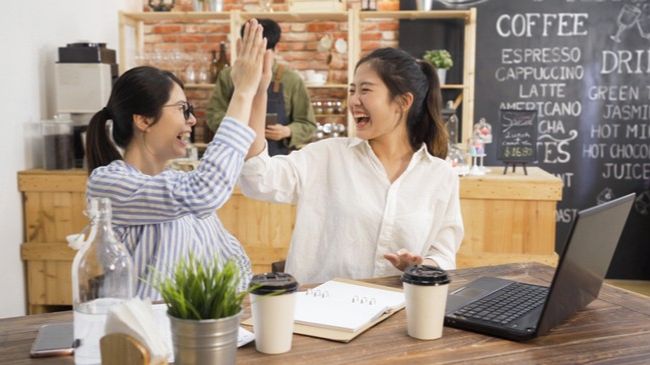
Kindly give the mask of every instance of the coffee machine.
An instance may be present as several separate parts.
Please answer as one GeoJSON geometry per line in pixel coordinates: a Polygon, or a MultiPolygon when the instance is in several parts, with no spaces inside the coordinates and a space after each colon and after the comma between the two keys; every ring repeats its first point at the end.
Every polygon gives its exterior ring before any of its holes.
{"type": "Polygon", "coordinates": [[[106,105],[111,93],[112,86],[118,76],[118,66],[116,62],[116,51],[106,48],[106,43],[87,43],[70,43],[63,47],[58,48],[59,61],[55,65],[55,76],[56,114],[69,114],[73,124],[73,135],[74,165],[78,168],[84,167],[85,135],[86,130],[92,116],[106,105]]]}

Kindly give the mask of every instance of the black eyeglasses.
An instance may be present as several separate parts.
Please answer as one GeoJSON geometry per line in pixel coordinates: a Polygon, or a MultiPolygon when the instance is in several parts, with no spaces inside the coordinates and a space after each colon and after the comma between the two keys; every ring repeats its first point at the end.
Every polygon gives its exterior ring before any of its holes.
{"type": "Polygon", "coordinates": [[[164,107],[181,107],[183,115],[186,121],[189,120],[191,115],[194,115],[194,110],[193,105],[188,102],[182,102],[174,104],[166,105],[162,106],[164,107]]]}

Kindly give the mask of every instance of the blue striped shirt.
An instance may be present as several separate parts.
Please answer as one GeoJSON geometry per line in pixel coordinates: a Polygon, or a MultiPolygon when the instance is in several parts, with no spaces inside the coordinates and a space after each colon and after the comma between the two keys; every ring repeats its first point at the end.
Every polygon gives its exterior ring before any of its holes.
{"type": "Polygon", "coordinates": [[[208,147],[196,170],[189,172],[166,170],[155,176],[146,175],[124,161],[118,160],[94,170],[88,180],[87,189],[87,198],[104,197],[111,199],[113,227],[118,239],[126,245],[133,258],[138,279],[136,291],[136,296],[157,300],[161,299],[159,293],[150,286],[154,277],[151,268],[165,275],[169,275],[178,261],[187,258],[190,253],[207,261],[217,257],[221,264],[232,258],[240,269],[241,277],[240,290],[247,287],[252,273],[250,261],[237,239],[227,232],[214,212],[228,200],[237,181],[247,152],[254,138],[254,131],[230,118],[225,118],[208,147]]]}

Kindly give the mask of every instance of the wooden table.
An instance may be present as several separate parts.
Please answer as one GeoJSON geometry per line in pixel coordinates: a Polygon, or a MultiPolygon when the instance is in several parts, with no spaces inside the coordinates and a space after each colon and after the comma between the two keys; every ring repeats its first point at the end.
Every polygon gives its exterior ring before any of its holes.
{"type": "MultiPolygon", "coordinates": [[[[584,310],[546,335],[525,343],[518,343],[446,327],[442,338],[434,341],[421,341],[407,337],[405,311],[400,312],[369,330],[348,344],[295,335],[292,349],[289,353],[277,355],[266,355],[256,352],[253,343],[240,348],[237,354],[237,364],[394,364],[398,363],[419,364],[530,364],[534,363],[571,364],[598,362],[613,364],[647,364],[650,360],[650,298],[605,284],[599,297],[584,310]]],[[[61,312],[0,320],[0,364],[73,364],[72,358],[29,359],[28,352],[39,325],[71,320],[71,312],[61,312]]],[[[505,277],[540,284],[549,284],[554,271],[551,267],[535,263],[526,263],[458,270],[452,273],[452,290],[479,276],[487,275],[505,277]]],[[[401,285],[397,277],[388,277],[369,281],[395,286],[401,285]]],[[[246,307],[244,318],[248,317],[250,312],[246,307]]]]}

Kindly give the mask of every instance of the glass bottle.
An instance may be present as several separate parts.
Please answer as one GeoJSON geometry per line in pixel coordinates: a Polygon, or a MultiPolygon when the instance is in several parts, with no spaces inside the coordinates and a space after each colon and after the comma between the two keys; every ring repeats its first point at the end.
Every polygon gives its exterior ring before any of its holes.
{"type": "Polygon", "coordinates": [[[447,121],[447,126],[449,138],[449,142],[453,144],[457,143],[458,139],[458,132],[459,122],[458,118],[455,113],[454,113],[449,116],[449,117],[447,121]]]}
{"type": "Polygon", "coordinates": [[[216,50],[212,50],[211,52],[212,56],[210,64],[209,72],[210,76],[210,81],[211,83],[215,83],[217,79],[219,69],[218,68],[218,59],[217,55],[216,50]]]}
{"type": "Polygon", "coordinates": [[[133,297],[135,284],[133,261],[125,245],[117,240],[113,231],[111,223],[111,206],[109,198],[99,198],[90,200],[86,213],[91,222],[91,235],[74,257],[72,265],[72,279],[74,319],[74,334],[75,342],[79,342],[74,355],[76,364],[97,364],[101,363],[99,341],[104,333],[104,327],[108,310],[111,305],[116,304],[133,297]]]}
{"type": "Polygon", "coordinates": [[[217,62],[217,76],[220,71],[225,68],[230,66],[226,52],[226,46],[225,42],[220,42],[219,58],[217,62]]]}

